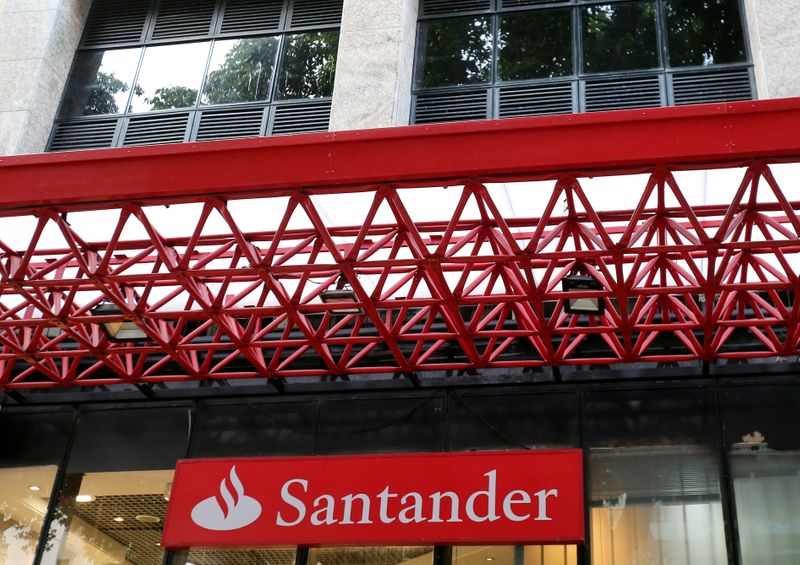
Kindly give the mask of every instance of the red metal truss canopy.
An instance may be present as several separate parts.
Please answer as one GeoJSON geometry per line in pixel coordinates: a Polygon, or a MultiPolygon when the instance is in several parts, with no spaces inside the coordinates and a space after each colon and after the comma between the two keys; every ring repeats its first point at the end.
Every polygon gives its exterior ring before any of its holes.
{"type": "Polygon", "coordinates": [[[800,260],[800,99],[469,123],[0,158],[0,390],[218,379],[311,377],[644,362],[656,364],[798,355],[800,346],[798,280],[800,260]],[[144,340],[112,342],[101,327],[124,321],[144,333],[144,340]],[[601,315],[568,314],[565,300],[596,297],[605,305],[601,315]],[[564,291],[563,279],[579,271],[599,281],[598,290],[564,291]],[[341,314],[342,305],[321,300],[336,285],[352,289],[351,314],[341,314]]]}

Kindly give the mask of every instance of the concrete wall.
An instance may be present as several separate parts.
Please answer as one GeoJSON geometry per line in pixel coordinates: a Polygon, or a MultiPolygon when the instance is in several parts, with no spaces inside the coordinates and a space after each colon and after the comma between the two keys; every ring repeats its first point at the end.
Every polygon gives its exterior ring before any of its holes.
{"type": "Polygon", "coordinates": [[[745,6],[747,23],[755,69],[759,98],[780,98],[800,96],[800,3],[796,0],[745,0],[745,6]]]}
{"type": "Polygon", "coordinates": [[[410,97],[418,0],[344,0],[344,6],[332,107],[331,130],[376,128],[408,124],[410,109],[410,97]]]}
{"type": "Polygon", "coordinates": [[[43,152],[46,144],[61,95],[90,4],[90,0],[0,0],[0,155],[43,152]]]}

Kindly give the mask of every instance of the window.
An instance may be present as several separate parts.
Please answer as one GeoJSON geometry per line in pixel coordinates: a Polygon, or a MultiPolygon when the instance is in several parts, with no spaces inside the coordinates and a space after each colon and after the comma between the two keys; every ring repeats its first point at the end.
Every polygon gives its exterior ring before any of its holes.
{"type": "Polygon", "coordinates": [[[95,0],[72,69],[50,143],[50,150],[62,150],[152,144],[321,131],[327,132],[343,0],[95,0]]]}
{"type": "Polygon", "coordinates": [[[752,99],[753,79],[743,29],[740,0],[712,0],[700,3],[693,0],[470,0],[421,0],[413,99],[413,123],[421,123],[596,111],[752,99]]]}

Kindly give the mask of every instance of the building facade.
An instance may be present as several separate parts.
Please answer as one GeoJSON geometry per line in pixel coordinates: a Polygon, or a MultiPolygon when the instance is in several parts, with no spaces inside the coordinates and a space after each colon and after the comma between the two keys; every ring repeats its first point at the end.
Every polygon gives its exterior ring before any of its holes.
{"type": "Polygon", "coordinates": [[[0,562],[12,564],[198,563],[515,565],[788,564],[800,561],[800,439],[799,323],[800,187],[794,126],[800,123],[797,10],[788,1],[732,0],[0,0],[0,221],[0,562]],[[572,449],[582,452],[585,543],[457,545],[429,539],[403,546],[161,547],[161,537],[178,460],[186,459],[572,449]]]}

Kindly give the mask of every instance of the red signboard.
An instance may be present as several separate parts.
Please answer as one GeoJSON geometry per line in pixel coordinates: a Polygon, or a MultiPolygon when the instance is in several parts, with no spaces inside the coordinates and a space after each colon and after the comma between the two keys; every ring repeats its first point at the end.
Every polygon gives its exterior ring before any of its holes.
{"type": "Polygon", "coordinates": [[[584,521],[582,455],[580,450],[531,451],[239,459],[187,460],[178,462],[161,545],[168,548],[197,547],[250,547],[280,545],[353,545],[579,543],[584,541],[584,521]]]}

